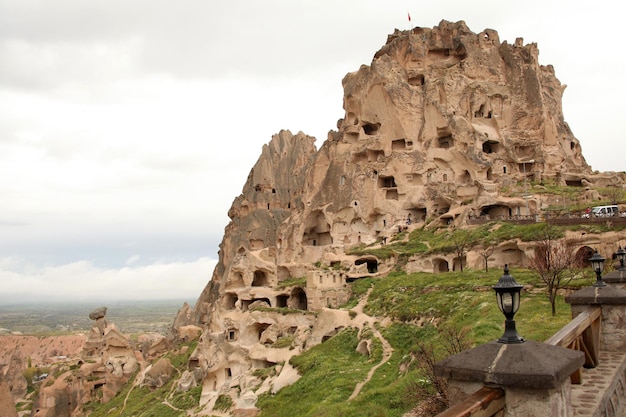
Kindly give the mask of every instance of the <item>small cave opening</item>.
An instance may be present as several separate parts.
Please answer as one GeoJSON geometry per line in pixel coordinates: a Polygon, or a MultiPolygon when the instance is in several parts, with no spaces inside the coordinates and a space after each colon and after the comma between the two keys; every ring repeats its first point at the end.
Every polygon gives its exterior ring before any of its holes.
{"type": "Polygon", "coordinates": [[[308,310],[308,302],[306,292],[301,287],[297,287],[292,290],[290,300],[291,300],[289,304],[293,308],[300,310],[308,310]]]}
{"type": "Polygon", "coordinates": [[[490,140],[488,140],[483,143],[482,148],[483,152],[487,154],[496,153],[498,153],[500,149],[500,143],[496,141],[490,140]]]}
{"type": "Polygon", "coordinates": [[[425,78],[424,74],[419,74],[408,77],[408,81],[409,85],[416,86],[423,86],[425,83],[425,78]]]}
{"type": "Polygon", "coordinates": [[[256,342],[260,341],[263,333],[270,325],[269,323],[256,323],[253,325],[254,329],[256,337],[257,337],[256,342]]]}
{"type": "Polygon", "coordinates": [[[366,135],[376,135],[380,129],[381,125],[380,123],[367,123],[363,124],[363,130],[366,135]]]}
{"type": "Polygon", "coordinates": [[[407,143],[405,139],[398,139],[392,141],[392,150],[402,150],[406,149],[407,145],[407,143]]]}
{"type": "Polygon", "coordinates": [[[444,149],[450,148],[454,145],[454,141],[452,135],[446,135],[448,136],[439,137],[438,140],[438,147],[444,149]]]}
{"type": "Polygon", "coordinates": [[[277,296],[276,301],[276,307],[287,307],[288,305],[288,303],[289,295],[285,294],[281,294],[277,296]]]}
{"type": "Polygon", "coordinates": [[[233,310],[236,308],[236,304],[238,300],[238,298],[237,294],[233,293],[226,293],[224,297],[224,308],[227,310],[233,310]]]}
{"type": "Polygon", "coordinates": [[[577,179],[575,180],[565,180],[566,185],[570,187],[581,187],[583,186],[582,181],[583,180],[577,179]]]}
{"type": "Polygon", "coordinates": [[[379,176],[378,179],[378,184],[379,188],[396,188],[397,186],[395,179],[393,176],[379,176]]]}
{"type": "Polygon", "coordinates": [[[355,261],[355,265],[359,265],[366,264],[367,269],[369,274],[370,273],[376,273],[377,271],[378,266],[378,262],[376,259],[370,258],[360,258],[355,261]]]}
{"type": "Polygon", "coordinates": [[[266,287],[268,286],[268,282],[267,275],[264,271],[260,270],[256,270],[254,273],[254,277],[253,279],[252,286],[259,287],[266,287]]]}
{"type": "Polygon", "coordinates": [[[232,328],[227,330],[227,340],[230,341],[237,341],[238,339],[238,330],[234,328],[232,328]]]}
{"type": "Polygon", "coordinates": [[[433,261],[434,271],[432,272],[436,273],[449,272],[449,265],[447,260],[443,259],[436,259],[434,260],[433,261]]]}

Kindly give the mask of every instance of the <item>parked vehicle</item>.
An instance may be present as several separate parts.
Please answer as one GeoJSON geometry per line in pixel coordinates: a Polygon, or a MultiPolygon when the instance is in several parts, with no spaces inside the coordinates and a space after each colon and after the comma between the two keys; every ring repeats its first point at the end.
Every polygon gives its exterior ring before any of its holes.
{"type": "Polygon", "coordinates": [[[598,206],[594,207],[588,212],[584,213],[582,217],[586,218],[595,217],[611,217],[619,215],[618,205],[608,205],[606,206],[598,206]]]}

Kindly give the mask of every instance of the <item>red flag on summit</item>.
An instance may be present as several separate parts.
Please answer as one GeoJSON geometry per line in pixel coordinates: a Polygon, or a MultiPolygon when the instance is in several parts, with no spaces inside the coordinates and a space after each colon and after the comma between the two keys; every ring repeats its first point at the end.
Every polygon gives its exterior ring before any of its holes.
{"type": "Polygon", "coordinates": [[[408,21],[411,22],[411,17],[409,12],[407,12],[408,17],[408,21]]]}

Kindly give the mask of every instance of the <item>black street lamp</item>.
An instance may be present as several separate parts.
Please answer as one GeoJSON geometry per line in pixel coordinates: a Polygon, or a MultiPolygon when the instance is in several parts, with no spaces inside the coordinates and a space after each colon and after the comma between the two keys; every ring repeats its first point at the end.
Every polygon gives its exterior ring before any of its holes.
{"type": "Polygon", "coordinates": [[[596,274],[596,281],[593,285],[593,287],[605,287],[606,283],[603,282],[602,277],[602,273],[604,266],[605,258],[600,255],[597,250],[596,250],[592,257],[589,258],[592,268],[596,274]]]}
{"type": "Polygon", "coordinates": [[[621,271],[625,271],[626,269],[625,265],[624,264],[626,255],[626,251],[620,246],[617,252],[616,253],[617,259],[619,260],[620,264],[619,270],[621,271]]]}
{"type": "Polygon", "coordinates": [[[499,280],[497,284],[492,287],[496,293],[496,297],[499,309],[505,315],[505,332],[498,340],[499,343],[508,344],[514,344],[523,343],[525,340],[517,334],[514,317],[518,310],[520,305],[520,295],[523,285],[518,284],[515,280],[509,273],[508,265],[506,263],[504,269],[504,275],[499,280]]]}

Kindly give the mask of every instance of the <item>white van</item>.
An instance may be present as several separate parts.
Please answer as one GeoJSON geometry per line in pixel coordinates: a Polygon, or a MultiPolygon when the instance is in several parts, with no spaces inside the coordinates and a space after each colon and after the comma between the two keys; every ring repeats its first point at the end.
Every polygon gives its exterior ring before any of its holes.
{"type": "Polygon", "coordinates": [[[592,208],[590,212],[585,214],[584,217],[589,218],[590,216],[599,217],[612,217],[618,215],[618,209],[617,205],[609,205],[607,206],[597,206],[592,208]]]}

